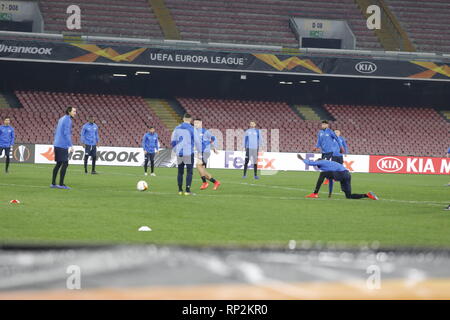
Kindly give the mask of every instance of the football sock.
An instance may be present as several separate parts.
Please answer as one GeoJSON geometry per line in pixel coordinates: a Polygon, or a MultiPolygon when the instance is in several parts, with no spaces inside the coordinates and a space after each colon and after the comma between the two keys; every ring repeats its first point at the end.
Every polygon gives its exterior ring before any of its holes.
{"type": "Polygon", "coordinates": [[[90,156],[85,156],[84,159],[84,167],[86,174],[87,172],[87,167],[88,157],[90,156]]]}
{"type": "Polygon", "coordinates": [[[206,177],[204,176],[202,176],[201,179],[203,183],[206,183],[206,177]]]}
{"type": "Polygon", "coordinates": [[[62,162],[57,162],[53,170],[52,183],[52,185],[56,185],[56,178],[59,170],[62,164],[62,162]]]}
{"type": "Polygon", "coordinates": [[[193,174],[192,173],[192,169],[189,173],[189,169],[188,167],[188,172],[186,178],[186,189],[188,193],[190,188],[190,187],[192,183],[193,174]]]}
{"type": "Polygon", "coordinates": [[[179,191],[183,191],[182,188],[183,183],[184,169],[184,165],[182,164],[178,166],[178,171],[177,180],[179,188],[179,191]]]}
{"type": "Polygon", "coordinates": [[[320,188],[323,183],[325,179],[325,174],[321,173],[318,178],[314,192],[315,193],[317,194],[319,192],[320,188]]]}
{"type": "Polygon", "coordinates": [[[345,193],[347,199],[355,199],[368,198],[367,194],[352,194],[348,192],[345,193]]]}
{"type": "Polygon", "coordinates": [[[10,162],[10,158],[8,155],[6,158],[5,166],[6,164],[5,169],[5,171],[8,172],[10,162]]]}
{"type": "Polygon", "coordinates": [[[64,185],[64,181],[66,173],[67,168],[68,166],[68,162],[63,162],[61,167],[60,178],[60,185],[64,185]]]}
{"type": "Polygon", "coordinates": [[[244,176],[246,176],[247,172],[248,164],[249,160],[247,159],[246,158],[244,165],[244,176]]]}

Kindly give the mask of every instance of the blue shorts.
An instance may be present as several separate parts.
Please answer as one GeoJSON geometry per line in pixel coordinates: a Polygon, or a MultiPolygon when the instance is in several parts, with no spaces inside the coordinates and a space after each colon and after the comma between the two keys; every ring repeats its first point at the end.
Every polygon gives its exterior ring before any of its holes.
{"type": "Polygon", "coordinates": [[[56,162],[68,162],[69,160],[69,154],[68,149],[56,147],[54,147],[55,159],[56,162]]]}

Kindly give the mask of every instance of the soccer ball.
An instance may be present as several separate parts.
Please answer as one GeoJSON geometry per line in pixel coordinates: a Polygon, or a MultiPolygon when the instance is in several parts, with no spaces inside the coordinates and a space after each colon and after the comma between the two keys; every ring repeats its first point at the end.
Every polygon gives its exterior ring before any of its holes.
{"type": "Polygon", "coordinates": [[[137,190],[142,191],[146,191],[148,189],[148,185],[146,181],[139,181],[137,184],[137,190]]]}

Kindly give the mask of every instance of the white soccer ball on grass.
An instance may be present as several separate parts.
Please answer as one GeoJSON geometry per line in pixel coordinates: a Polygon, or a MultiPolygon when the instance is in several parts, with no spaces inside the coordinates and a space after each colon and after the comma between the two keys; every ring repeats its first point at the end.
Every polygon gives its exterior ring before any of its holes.
{"type": "Polygon", "coordinates": [[[140,191],[146,191],[148,189],[148,185],[146,181],[139,181],[137,184],[137,190],[140,191]]]}

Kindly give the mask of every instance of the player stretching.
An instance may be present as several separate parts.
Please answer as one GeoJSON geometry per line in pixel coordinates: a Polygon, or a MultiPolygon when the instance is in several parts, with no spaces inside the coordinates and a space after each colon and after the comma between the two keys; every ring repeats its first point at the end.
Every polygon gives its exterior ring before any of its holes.
{"type": "Polygon", "coordinates": [[[307,165],[312,166],[316,166],[321,172],[317,183],[316,188],[313,194],[315,198],[319,198],[317,184],[320,188],[320,185],[326,177],[328,179],[333,179],[340,182],[342,191],[344,192],[347,199],[354,199],[369,198],[373,200],[378,200],[378,198],[373,192],[369,192],[365,194],[352,194],[351,189],[351,174],[343,165],[336,162],[322,159],[315,161],[307,160],[303,159],[301,155],[297,153],[297,157],[301,160],[307,165]]]}
{"type": "Polygon", "coordinates": [[[187,174],[186,177],[186,191],[184,195],[192,195],[190,190],[193,176],[194,154],[194,145],[197,150],[201,150],[201,145],[198,136],[195,132],[194,128],[191,124],[192,118],[190,114],[185,114],[183,118],[183,123],[176,127],[172,133],[171,144],[174,151],[177,157],[178,172],[177,179],[178,183],[179,195],[183,195],[183,185],[184,168],[186,167],[187,174]]]}
{"type": "Polygon", "coordinates": [[[261,135],[260,130],[256,128],[256,122],[254,121],[249,122],[250,127],[245,133],[244,138],[245,158],[243,178],[246,178],[247,171],[249,162],[253,163],[254,171],[254,178],[259,179],[257,172],[257,165],[258,151],[262,144],[262,139],[261,135]]]}
{"type": "MultiPolygon", "coordinates": [[[[341,134],[340,130],[334,130],[334,132],[338,138],[338,139],[341,143],[345,153],[341,153],[341,149],[337,141],[333,139],[334,148],[331,160],[337,162],[341,164],[344,164],[344,154],[348,154],[348,147],[345,138],[342,137],[341,134]]],[[[326,185],[329,184],[329,196],[330,198],[333,190],[333,180],[326,179],[324,184],[326,185]]],[[[317,192],[318,192],[323,181],[319,182],[318,180],[318,184],[316,187],[317,192]]]]}
{"type": "Polygon", "coordinates": [[[203,182],[200,188],[202,190],[208,188],[209,184],[207,180],[211,181],[214,185],[213,190],[217,190],[221,183],[213,178],[211,174],[206,171],[207,163],[210,156],[211,150],[211,145],[212,145],[214,153],[219,154],[215,147],[214,143],[216,139],[208,130],[202,127],[202,120],[198,118],[194,120],[194,125],[196,132],[202,144],[201,149],[201,153],[199,152],[196,154],[198,155],[197,168],[203,182]]]}
{"type": "Polygon", "coordinates": [[[15,137],[15,133],[14,128],[10,126],[10,119],[11,118],[7,117],[4,120],[4,125],[0,126],[0,157],[5,151],[5,173],[8,173],[10,161],[10,155],[11,149],[14,144],[15,137]]]}
{"type": "Polygon", "coordinates": [[[145,153],[144,172],[145,176],[147,176],[148,166],[149,161],[150,161],[151,169],[151,176],[156,176],[154,172],[155,157],[155,153],[159,155],[159,148],[158,135],[155,131],[155,127],[151,126],[148,132],[143,136],[142,145],[143,148],[145,153]]]}
{"type": "Polygon", "coordinates": [[[56,164],[53,170],[52,183],[50,187],[52,188],[65,189],[72,189],[64,184],[65,175],[69,164],[69,147],[71,152],[73,152],[72,135],[72,121],[76,114],[76,108],[72,107],[68,107],[64,116],[59,119],[55,133],[54,142],[54,151],[56,164]],[[59,185],[56,185],[56,178],[60,169],[61,169],[60,176],[60,181],[59,185]]]}
{"type": "MultiPolygon", "coordinates": [[[[330,129],[328,121],[325,120],[321,122],[321,129],[318,134],[318,139],[316,145],[314,149],[315,152],[320,151],[322,152],[322,159],[332,160],[334,149],[335,151],[335,144],[337,143],[341,153],[345,153],[342,144],[336,135],[333,130],[330,129]]],[[[327,180],[324,184],[328,184],[327,180]]]]}
{"type": "Polygon", "coordinates": [[[87,168],[88,158],[91,157],[92,159],[92,169],[91,174],[98,174],[95,170],[97,150],[97,145],[99,141],[98,127],[95,123],[95,117],[89,117],[89,122],[85,124],[82,128],[81,133],[81,142],[85,145],[85,149],[84,164],[85,174],[89,173],[88,172],[87,168]]]}
{"type": "Polygon", "coordinates": [[[332,156],[332,161],[339,162],[337,163],[343,164],[344,162],[344,158],[343,156],[348,153],[348,147],[345,138],[341,136],[341,134],[340,130],[334,130],[334,131],[344,150],[344,153],[341,153],[341,150],[338,143],[335,140],[334,143],[334,150],[332,156]]]}
{"type": "Polygon", "coordinates": [[[345,153],[341,142],[338,138],[336,134],[330,129],[328,121],[324,120],[321,124],[321,129],[318,134],[318,138],[317,143],[313,151],[317,151],[321,150],[323,159],[330,160],[332,159],[333,152],[335,148],[335,143],[338,143],[341,153],[345,153]]]}

